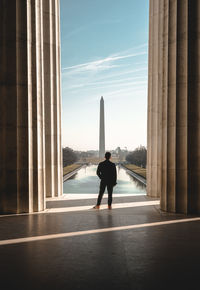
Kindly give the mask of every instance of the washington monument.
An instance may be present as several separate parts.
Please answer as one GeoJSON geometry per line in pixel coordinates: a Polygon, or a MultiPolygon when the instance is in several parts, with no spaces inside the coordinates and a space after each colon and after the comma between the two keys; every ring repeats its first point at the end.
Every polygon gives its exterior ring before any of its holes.
{"type": "Polygon", "coordinates": [[[104,114],[104,101],[103,97],[101,97],[100,104],[100,124],[99,141],[99,158],[103,158],[105,154],[105,131],[104,114]]]}

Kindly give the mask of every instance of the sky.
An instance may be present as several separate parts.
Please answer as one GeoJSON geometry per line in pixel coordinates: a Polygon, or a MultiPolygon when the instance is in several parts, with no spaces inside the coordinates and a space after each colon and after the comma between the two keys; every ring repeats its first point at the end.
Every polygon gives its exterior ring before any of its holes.
{"type": "Polygon", "coordinates": [[[105,113],[105,136],[106,150],[113,150],[119,146],[123,149],[133,150],[140,145],[146,146],[147,124],[147,87],[148,65],[148,0],[60,0],[61,16],[61,64],[62,86],[62,147],[68,146],[74,150],[98,150],[99,144],[99,109],[101,95],[104,99],[105,113]]]}

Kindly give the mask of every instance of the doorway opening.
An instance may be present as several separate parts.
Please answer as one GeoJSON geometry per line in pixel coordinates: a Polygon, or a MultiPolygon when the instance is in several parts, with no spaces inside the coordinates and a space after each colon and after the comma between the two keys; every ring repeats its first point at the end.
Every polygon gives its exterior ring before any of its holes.
{"type": "MultiPolygon", "coordinates": [[[[148,68],[148,46],[149,0],[137,1],[128,0],[125,5],[123,0],[117,1],[90,1],[86,3],[60,0],[61,12],[61,47],[62,101],[62,137],[64,175],[69,176],[64,184],[64,194],[81,193],[88,191],[87,185],[90,179],[97,182],[95,174],[97,163],[102,160],[99,157],[99,102],[102,95],[105,102],[105,150],[112,152],[112,158],[115,163],[129,166],[128,170],[133,171],[141,177],[146,177],[145,164],[147,137],[147,90],[148,68]],[[78,171],[82,165],[89,166],[78,171]],[[71,174],[74,170],[76,175],[71,174]]],[[[145,192],[144,186],[136,180],[134,192],[145,192]],[[137,188],[141,187],[141,191],[137,188]]],[[[127,185],[126,175],[121,166],[122,185],[127,185]]],[[[97,190],[94,184],[93,191],[97,190]]]]}

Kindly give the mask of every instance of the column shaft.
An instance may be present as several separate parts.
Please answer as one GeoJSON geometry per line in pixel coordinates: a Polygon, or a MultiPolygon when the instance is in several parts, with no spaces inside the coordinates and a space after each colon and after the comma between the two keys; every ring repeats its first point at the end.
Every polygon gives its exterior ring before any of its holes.
{"type": "Polygon", "coordinates": [[[150,7],[153,11],[150,16],[150,38],[149,55],[150,59],[154,56],[157,39],[159,39],[158,54],[158,61],[160,64],[156,70],[154,65],[149,65],[149,84],[149,88],[148,118],[149,122],[148,133],[148,194],[151,196],[161,196],[161,209],[168,211],[184,213],[195,212],[200,212],[200,121],[199,80],[200,82],[199,67],[200,55],[199,51],[200,25],[200,5],[198,1],[179,0],[167,0],[159,1],[160,8],[159,19],[157,22],[157,14],[158,4],[157,0],[150,0],[150,7]],[[158,22],[162,33],[157,30],[152,28],[152,24],[158,22]],[[157,150],[158,154],[158,158],[154,157],[155,165],[152,160],[153,156],[152,150],[157,150]],[[154,71],[158,72],[159,79],[158,86],[154,86],[157,80],[157,76],[154,71]],[[157,131],[156,124],[160,124],[157,131]],[[154,113],[158,107],[157,115],[154,113]],[[151,177],[157,177],[157,181],[151,177]],[[157,187],[153,186],[154,181],[157,187]],[[155,130],[157,134],[155,137],[155,130]]]}
{"type": "Polygon", "coordinates": [[[160,95],[162,88],[160,84],[162,80],[162,50],[161,48],[162,44],[160,36],[163,34],[162,27],[163,29],[162,21],[163,23],[163,0],[156,0],[154,1],[150,1],[149,19],[150,23],[149,28],[149,63],[148,86],[148,127],[147,145],[148,149],[147,160],[147,189],[149,196],[156,197],[160,197],[160,190],[161,184],[160,180],[161,172],[161,139],[160,135],[161,127],[161,122],[162,114],[161,116],[162,98],[161,100],[160,95]]]}
{"type": "Polygon", "coordinates": [[[44,0],[10,1],[3,0],[0,3],[0,61],[1,65],[0,76],[0,148],[0,213],[15,213],[39,211],[44,210],[46,205],[45,199],[47,190],[49,196],[62,195],[61,148],[61,132],[60,115],[61,111],[60,92],[60,63],[59,14],[58,1],[44,0]],[[50,12],[50,6],[54,4],[54,12],[50,12]]]}
{"type": "Polygon", "coordinates": [[[44,79],[45,114],[45,132],[46,166],[46,185],[47,189],[46,191],[47,197],[62,196],[62,159],[61,136],[61,101],[60,78],[60,28],[59,24],[60,20],[59,8],[59,0],[43,0],[43,13],[44,17],[43,28],[45,32],[44,37],[44,66],[45,70],[44,79]]]}

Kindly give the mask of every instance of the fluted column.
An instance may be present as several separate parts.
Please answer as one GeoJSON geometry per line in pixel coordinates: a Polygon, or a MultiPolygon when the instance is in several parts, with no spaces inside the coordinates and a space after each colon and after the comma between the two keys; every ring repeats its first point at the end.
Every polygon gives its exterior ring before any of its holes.
{"type": "Polygon", "coordinates": [[[53,105],[52,96],[53,96],[51,88],[51,57],[50,59],[51,51],[51,42],[50,38],[51,30],[50,20],[52,16],[51,17],[50,4],[50,0],[46,1],[43,1],[43,25],[44,35],[43,39],[44,53],[43,51],[44,57],[44,84],[45,114],[45,154],[46,156],[45,160],[46,164],[46,195],[49,196],[54,195],[54,186],[53,188],[54,181],[52,169],[54,155],[54,144],[52,143],[53,119],[52,109],[53,105]]]}
{"type": "Polygon", "coordinates": [[[56,69],[57,83],[57,128],[58,126],[57,133],[57,161],[58,159],[57,166],[58,181],[57,190],[57,196],[61,196],[63,193],[63,166],[62,145],[62,124],[61,117],[62,113],[61,106],[62,108],[61,88],[61,49],[60,32],[61,34],[60,27],[60,0],[57,0],[56,3],[56,43],[57,43],[56,47],[56,51],[57,65],[56,69]]]}
{"type": "Polygon", "coordinates": [[[188,157],[188,167],[189,171],[188,182],[189,194],[188,203],[188,207],[190,212],[200,212],[200,2],[197,0],[193,1],[188,1],[189,12],[188,13],[188,24],[189,28],[188,43],[188,72],[189,70],[188,79],[188,157]]]}
{"type": "Polygon", "coordinates": [[[60,25],[59,27],[60,19],[60,9],[59,5],[60,1],[56,0],[52,0],[52,52],[51,50],[52,56],[52,82],[53,98],[54,130],[53,138],[54,148],[54,165],[53,163],[54,171],[54,196],[58,196],[62,195],[62,163],[61,132],[61,101],[60,78],[60,73],[61,75],[60,68],[60,25]]]}
{"type": "Polygon", "coordinates": [[[61,150],[60,115],[61,111],[60,106],[60,85],[59,24],[58,1],[46,0],[28,0],[12,1],[2,0],[0,3],[0,62],[1,66],[0,73],[0,138],[1,142],[0,147],[0,213],[15,213],[39,211],[44,210],[46,205],[45,199],[46,195],[46,188],[53,196],[62,194],[61,150]],[[53,34],[53,28],[57,33],[57,41],[53,41],[49,34],[53,34]],[[54,1],[58,9],[51,13],[49,9],[54,1]],[[49,31],[48,18],[52,24],[49,31]],[[46,175],[46,167],[48,167],[48,171],[46,175]],[[52,17],[56,20],[51,22],[52,17]]]}
{"type": "Polygon", "coordinates": [[[160,189],[161,185],[160,181],[161,171],[161,140],[159,136],[161,129],[161,114],[162,100],[160,96],[162,88],[160,84],[162,77],[162,52],[161,45],[162,47],[161,36],[163,33],[163,25],[162,27],[163,19],[163,0],[156,0],[150,1],[149,12],[149,57],[148,84],[148,106],[147,145],[148,149],[147,154],[147,187],[148,195],[152,197],[160,197],[160,189]]]}
{"type": "Polygon", "coordinates": [[[47,197],[62,196],[62,159],[61,136],[61,101],[60,78],[60,27],[59,0],[43,0],[43,27],[45,32],[44,37],[44,66],[45,70],[44,77],[44,87],[45,109],[45,133],[46,163],[46,191],[47,197]]]}
{"type": "MultiPolygon", "coordinates": [[[[160,8],[159,21],[159,28],[162,32],[161,34],[156,30],[151,28],[152,23],[156,21],[157,0],[150,0],[150,7],[153,7],[153,12],[150,18],[150,42],[153,38],[153,43],[149,48],[149,57],[154,54],[153,50],[156,44],[155,39],[159,39],[160,45],[158,55],[158,60],[160,63],[160,79],[157,86],[154,85],[157,78],[154,72],[155,68],[149,65],[149,74],[152,78],[149,77],[149,86],[152,86],[152,92],[149,91],[149,103],[148,120],[155,118],[155,123],[149,123],[148,142],[148,172],[148,176],[157,176],[157,195],[161,195],[161,209],[167,211],[185,213],[200,213],[200,207],[200,109],[199,86],[200,77],[199,73],[200,57],[199,46],[200,36],[200,4],[198,0],[191,1],[187,0],[167,0],[159,1],[160,8]],[[149,161],[152,153],[152,148],[156,144],[160,144],[159,157],[154,159],[155,163],[149,161]],[[156,103],[158,99],[160,103],[158,113],[154,115],[157,105],[153,109],[152,102],[152,98],[156,103]],[[154,124],[160,124],[158,131],[154,124]],[[159,175],[154,169],[158,168],[159,175]],[[150,132],[157,132],[156,136],[150,132]]],[[[153,185],[148,187],[148,195],[153,196],[154,189],[152,190],[153,185]]],[[[149,178],[148,183],[153,183],[155,179],[149,178]]]]}

